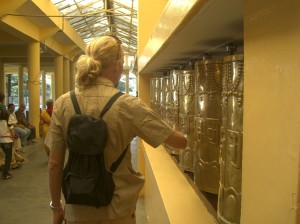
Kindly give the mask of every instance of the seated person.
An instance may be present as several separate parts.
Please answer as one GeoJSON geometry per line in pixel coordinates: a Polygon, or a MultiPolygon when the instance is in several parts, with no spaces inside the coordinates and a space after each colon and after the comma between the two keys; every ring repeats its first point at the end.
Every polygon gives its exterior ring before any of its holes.
{"type": "Polygon", "coordinates": [[[10,114],[8,121],[9,126],[10,125],[13,125],[13,128],[15,132],[21,139],[21,145],[23,146],[27,145],[27,140],[29,136],[31,131],[23,125],[19,123],[14,112],[15,111],[15,107],[12,103],[8,105],[8,110],[10,114]]]}
{"type": "MultiPolygon", "coordinates": [[[[17,169],[21,167],[22,167],[24,161],[25,161],[24,157],[23,157],[19,154],[13,149],[12,152],[12,157],[10,165],[10,169],[17,169]]],[[[0,170],[3,170],[5,161],[5,155],[3,151],[1,149],[0,152],[0,170]]]]}
{"type": "MultiPolygon", "coordinates": [[[[44,141],[45,140],[49,127],[51,119],[53,107],[53,101],[52,99],[48,99],[46,103],[47,108],[41,112],[40,119],[40,137],[42,137],[44,141]]],[[[50,151],[48,147],[45,145],[44,145],[47,156],[49,156],[50,151]]]]}
{"type": "Polygon", "coordinates": [[[13,149],[18,153],[23,153],[22,148],[20,136],[15,132],[14,140],[12,141],[14,141],[13,144],[13,149]]]}
{"type": "Polygon", "coordinates": [[[23,103],[22,103],[19,108],[15,113],[17,119],[19,123],[23,125],[27,128],[30,129],[31,132],[27,140],[30,142],[32,142],[31,140],[35,139],[36,137],[36,131],[34,126],[30,124],[24,113],[26,109],[26,105],[23,103]]]}

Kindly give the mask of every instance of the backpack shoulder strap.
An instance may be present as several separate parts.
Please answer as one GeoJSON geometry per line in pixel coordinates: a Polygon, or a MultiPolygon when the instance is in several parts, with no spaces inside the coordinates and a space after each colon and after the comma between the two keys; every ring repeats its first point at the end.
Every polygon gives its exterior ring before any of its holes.
{"type": "Polygon", "coordinates": [[[111,166],[109,172],[111,175],[115,172],[120,164],[124,158],[127,151],[129,147],[129,146],[128,144],[126,148],[119,157],[111,166]]]}
{"type": "Polygon", "coordinates": [[[105,106],[103,110],[102,110],[100,114],[100,118],[102,118],[104,115],[110,108],[117,99],[122,95],[124,94],[121,92],[119,92],[117,93],[113,96],[112,97],[105,106]]]}
{"type": "Polygon", "coordinates": [[[81,114],[81,112],[77,99],[75,94],[75,90],[71,90],[70,93],[71,98],[74,109],[76,113],[77,114],[81,114]]]}
{"type": "MultiPolygon", "coordinates": [[[[113,96],[108,102],[105,106],[100,115],[101,119],[104,115],[110,108],[117,99],[122,95],[124,94],[121,92],[119,92],[113,96]]],[[[77,114],[81,114],[81,111],[75,94],[75,90],[71,90],[70,93],[71,98],[74,109],[76,113],[77,114]]]]}

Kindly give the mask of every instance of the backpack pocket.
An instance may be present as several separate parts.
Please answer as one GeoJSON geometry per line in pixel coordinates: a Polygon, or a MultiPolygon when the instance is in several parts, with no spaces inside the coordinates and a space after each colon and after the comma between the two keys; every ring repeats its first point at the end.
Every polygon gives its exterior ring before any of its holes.
{"type": "Polygon", "coordinates": [[[97,198],[96,196],[99,189],[99,183],[98,179],[99,179],[97,176],[83,177],[70,173],[68,173],[67,177],[66,175],[65,198],[66,202],[70,204],[74,204],[87,205],[96,206],[97,202],[97,198]]]}
{"type": "Polygon", "coordinates": [[[65,181],[64,194],[65,199],[67,204],[73,204],[93,206],[95,207],[106,206],[110,203],[112,199],[115,186],[114,182],[111,175],[107,172],[104,172],[101,177],[97,175],[86,177],[79,176],[69,172],[66,177],[65,181]]]}

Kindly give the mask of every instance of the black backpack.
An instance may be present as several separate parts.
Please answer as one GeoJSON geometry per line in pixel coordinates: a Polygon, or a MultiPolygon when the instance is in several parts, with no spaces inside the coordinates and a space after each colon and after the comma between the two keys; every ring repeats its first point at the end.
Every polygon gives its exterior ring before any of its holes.
{"type": "Polygon", "coordinates": [[[123,159],[125,155],[129,145],[127,147],[112,165],[109,171],[105,170],[104,151],[108,138],[106,122],[101,118],[108,111],[111,106],[123,93],[119,92],[113,96],[105,106],[100,115],[99,120],[87,115],[82,115],[75,95],[75,91],[73,89],[70,93],[72,101],[76,114],[71,117],[68,127],[67,134],[67,144],[69,151],[69,157],[63,172],[62,189],[67,204],[73,204],[86,205],[98,207],[102,206],[106,206],[111,203],[115,187],[112,175],[116,170],[123,159]]]}

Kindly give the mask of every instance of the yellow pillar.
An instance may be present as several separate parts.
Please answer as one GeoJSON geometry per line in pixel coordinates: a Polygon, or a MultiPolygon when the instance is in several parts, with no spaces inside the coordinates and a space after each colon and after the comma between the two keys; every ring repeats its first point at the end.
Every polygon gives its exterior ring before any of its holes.
{"type": "MultiPolygon", "coordinates": [[[[150,105],[150,93],[149,95],[150,89],[149,85],[150,81],[150,75],[143,74],[143,76],[137,76],[138,87],[137,92],[138,90],[138,97],[140,97],[149,107],[150,105]]],[[[145,164],[144,151],[143,149],[144,147],[142,143],[142,139],[139,138],[138,145],[138,169],[142,174],[146,175],[145,172],[146,172],[145,168],[145,164]]],[[[141,196],[144,196],[145,192],[145,187],[144,187],[141,193],[141,196]]]]}
{"type": "Polygon", "coordinates": [[[138,56],[141,56],[140,55],[152,33],[153,30],[157,24],[160,17],[165,7],[168,2],[168,0],[138,0],[138,19],[139,17],[138,26],[138,56]]]}
{"type": "Polygon", "coordinates": [[[68,58],[63,58],[63,93],[65,93],[69,91],[70,89],[70,62],[68,58]]]}
{"type": "Polygon", "coordinates": [[[20,106],[23,102],[24,104],[24,87],[23,72],[23,66],[19,66],[18,69],[18,92],[19,104],[20,106]]]}
{"type": "Polygon", "coordinates": [[[46,72],[44,71],[42,71],[42,108],[46,108],[46,72]]]}
{"type": "Polygon", "coordinates": [[[129,66],[130,68],[130,65],[128,63],[128,55],[125,55],[124,58],[125,62],[124,63],[125,66],[129,66]]]}
{"type": "Polygon", "coordinates": [[[126,75],[126,80],[125,87],[125,91],[128,95],[129,91],[129,71],[127,71],[125,75],[126,75]]]}
{"type": "Polygon", "coordinates": [[[75,80],[76,76],[75,78],[76,74],[76,63],[74,62],[70,62],[70,87],[71,91],[73,89],[75,89],[75,80]]]}
{"type": "Polygon", "coordinates": [[[59,55],[58,54],[55,58],[55,99],[56,99],[63,94],[63,56],[59,55]]]}
{"type": "Polygon", "coordinates": [[[148,106],[150,106],[150,82],[151,74],[143,74],[138,76],[138,82],[139,86],[138,90],[138,94],[141,99],[143,99],[144,102],[147,103],[148,106]]]}
{"type": "Polygon", "coordinates": [[[40,110],[40,86],[39,82],[40,74],[40,43],[38,42],[32,42],[28,44],[28,79],[29,101],[29,120],[32,125],[35,126],[36,130],[36,135],[38,138],[39,134],[39,130],[40,110]]]}
{"type": "Polygon", "coordinates": [[[139,93],[138,89],[139,85],[139,76],[136,74],[135,73],[136,79],[136,96],[139,97],[139,93]]]}
{"type": "Polygon", "coordinates": [[[53,99],[54,101],[55,97],[55,88],[56,90],[55,85],[55,77],[54,73],[51,73],[51,99],[53,99]]]}
{"type": "Polygon", "coordinates": [[[276,224],[287,223],[294,224],[299,223],[300,209],[297,199],[300,189],[300,181],[299,177],[300,167],[300,93],[299,89],[300,83],[300,72],[299,57],[300,47],[299,43],[300,35],[300,1],[246,0],[244,4],[244,53],[245,66],[244,81],[244,117],[243,122],[244,128],[243,145],[242,204],[241,223],[269,223],[276,224]]]}
{"type": "MultiPolygon", "coordinates": [[[[139,7],[138,14],[139,21],[138,22],[138,56],[140,56],[143,51],[145,46],[150,38],[154,28],[157,24],[160,17],[165,7],[169,0],[155,0],[151,1],[145,0],[139,0],[138,3],[139,7]],[[151,10],[148,9],[151,8],[151,10]]],[[[142,76],[138,75],[139,83],[138,89],[138,93],[139,97],[145,101],[150,106],[150,95],[149,97],[150,92],[149,87],[151,74],[143,74],[142,76]]]]}
{"type": "MultiPolygon", "coordinates": [[[[6,94],[5,78],[4,68],[4,64],[0,59],[0,91],[2,91],[6,94]]],[[[6,102],[5,103],[6,105],[6,102]]]]}

